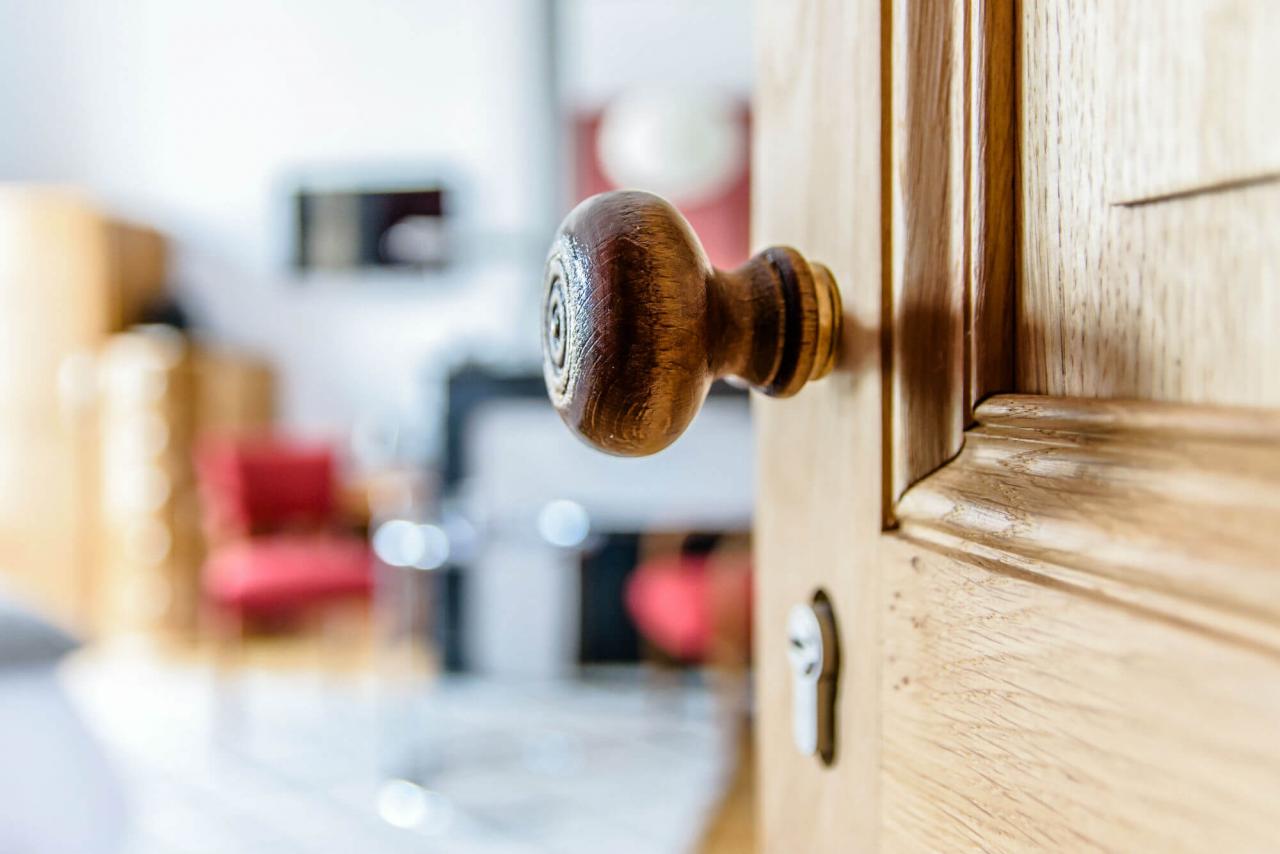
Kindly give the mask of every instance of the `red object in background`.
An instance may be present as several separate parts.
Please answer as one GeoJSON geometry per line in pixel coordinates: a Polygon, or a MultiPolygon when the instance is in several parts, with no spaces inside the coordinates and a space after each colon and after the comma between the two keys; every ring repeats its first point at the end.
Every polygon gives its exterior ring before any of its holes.
{"type": "MultiPolygon", "coordinates": [[[[749,256],[749,219],[750,191],[749,170],[744,168],[741,175],[725,192],[710,200],[696,204],[676,204],[693,228],[713,265],[723,269],[733,269],[743,264],[749,256]]],[[[617,189],[604,174],[598,154],[597,141],[603,114],[600,110],[579,114],[574,121],[574,173],[575,203],[598,193],[617,189]]],[[[744,109],[741,121],[749,132],[749,113],[744,109]]],[[[744,162],[750,163],[749,150],[744,162]]],[[[751,135],[747,132],[745,136],[748,141],[751,135]]]]}
{"type": "Polygon", "coordinates": [[[202,573],[202,587],[209,602],[219,608],[244,613],[277,613],[336,599],[368,596],[372,588],[372,558],[364,538],[335,531],[335,469],[333,452],[328,446],[302,445],[280,440],[219,440],[204,443],[197,452],[196,464],[211,545],[202,573]]]}
{"type": "MultiPolygon", "coordinates": [[[[625,594],[625,604],[640,633],[663,652],[681,660],[705,662],[715,658],[717,640],[749,645],[751,598],[751,572],[748,560],[730,561],[702,556],[677,555],[647,561],[639,566],[628,582],[625,594]]],[[[745,656],[746,649],[735,651],[745,656]]]]}

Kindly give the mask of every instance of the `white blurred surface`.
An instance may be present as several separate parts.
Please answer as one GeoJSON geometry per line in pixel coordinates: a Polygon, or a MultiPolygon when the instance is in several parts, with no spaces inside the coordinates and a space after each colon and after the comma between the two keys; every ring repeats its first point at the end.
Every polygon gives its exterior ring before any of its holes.
{"type": "MultiPolygon", "coordinates": [[[[290,425],[318,431],[346,430],[359,414],[413,422],[427,417],[419,378],[429,364],[472,357],[537,360],[536,312],[542,239],[550,240],[549,204],[556,183],[553,116],[548,106],[542,0],[306,0],[193,2],[166,0],[0,0],[0,179],[82,184],[114,210],[157,226],[174,240],[174,279],[180,294],[218,340],[258,350],[281,366],[284,417],[290,425]],[[511,246],[486,248],[498,260],[440,276],[431,288],[380,275],[330,276],[299,285],[287,268],[291,237],[287,192],[296,174],[394,180],[442,170],[460,179],[463,226],[531,242],[528,261],[517,263],[511,246]]],[[[694,83],[744,95],[751,79],[750,5],[735,0],[562,0],[561,76],[570,100],[595,100],[640,82],[694,83]]]]}
{"type": "Polygon", "coordinates": [[[125,848],[128,854],[422,854],[427,851],[454,854],[666,854],[691,850],[720,791],[731,756],[710,688],[692,681],[669,687],[658,697],[636,669],[608,670],[588,680],[540,682],[448,678],[430,685],[382,683],[371,677],[250,669],[218,681],[203,666],[160,658],[142,647],[119,645],[75,658],[68,672],[69,692],[118,767],[129,792],[133,817],[125,848]],[[220,692],[232,692],[242,707],[242,726],[219,736],[213,714],[220,692]]]}
{"type": "Polygon", "coordinates": [[[41,666],[0,671],[0,852],[7,854],[111,854],[121,850],[128,822],[122,784],[108,762],[102,748],[68,700],[54,668],[41,666]]]}
{"type": "Polygon", "coordinates": [[[754,495],[754,450],[749,408],[744,399],[710,397],[688,430],[670,447],[651,457],[625,458],[606,455],[575,438],[546,401],[497,400],[477,410],[470,424],[466,470],[470,473],[470,503],[484,515],[502,525],[533,531],[538,511],[551,500],[569,499],[585,507],[593,531],[692,530],[744,530],[750,526],[754,495]]]}

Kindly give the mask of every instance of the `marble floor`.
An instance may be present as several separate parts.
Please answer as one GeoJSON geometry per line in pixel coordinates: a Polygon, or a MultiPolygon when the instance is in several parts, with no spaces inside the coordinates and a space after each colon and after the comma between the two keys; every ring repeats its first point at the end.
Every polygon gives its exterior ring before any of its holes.
{"type": "Polygon", "coordinates": [[[68,692],[106,749],[126,790],[130,814],[129,854],[242,854],[300,852],[447,852],[455,854],[691,851],[725,783],[731,751],[712,694],[697,674],[659,686],[634,668],[593,671],[573,680],[534,683],[462,678],[394,682],[372,676],[252,669],[219,678],[203,663],[175,661],[139,649],[94,650],[67,663],[63,676],[68,692]]]}

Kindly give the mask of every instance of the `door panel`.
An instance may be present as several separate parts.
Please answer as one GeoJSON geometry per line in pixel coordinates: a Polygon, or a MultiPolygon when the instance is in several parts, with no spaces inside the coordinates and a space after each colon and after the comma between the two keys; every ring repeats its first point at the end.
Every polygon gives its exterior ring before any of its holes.
{"type": "Polygon", "coordinates": [[[1273,333],[1280,300],[1280,111],[1274,107],[1280,76],[1280,6],[1269,0],[1196,0],[1163,4],[1097,2],[1021,4],[1021,159],[1022,261],[1018,289],[1017,390],[1053,395],[1083,395],[1242,405],[1280,405],[1280,344],[1273,333]]]}
{"type": "Polygon", "coordinates": [[[753,208],[755,244],[792,243],[830,263],[844,297],[846,338],[838,371],[790,401],[758,401],[757,649],[762,834],[766,851],[1020,849],[1249,850],[1280,848],[1274,805],[1280,796],[1280,525],[1280,415],[1272,408],[1280,404],[1280,358],[1272,331],[1280,320],[1280,188],[1272,173],[1274,115],[1247,118],[1236,140],[1222,130],[1269,91],[1280,19],[1263,0],[1201,0],[1138,8],[1127,4],[953,0],[948,4],[765,0],[758,5],[759,61],[753,208]],[[799,754],[792,744],[786,616],[820,589],[831,598],[840,639],[834,764],[799,754]],[[1172,129],[1165,140],[1134,116],[1172,129]]]}
{"type": "Polygon", "coordinates": [[[1280,842],[1275,816],[1276,770],[1280,765],[1275,713],[1280,707],[1280,658],[1276,651],[1233,642],[1168,614],[1154,617],[997,560],[984,564],[901,540],[884,549],[883,801],[884,843],[888,850],[1251,851],[1274,850],[1280,842]]]}
{"type": "Polygon", "coordinates": [[[1275,809],[1280,752],[1280,590],[1275,523],[1280,517],[1280,412],[1011,396],[983,403],[959,458],[910,490],[898,506],[899,531],[882,543],[882,797],[885,847],[893,849],[946,850],[979,846],[991,850],[1271,850],[1280,845],[1275,809]]]}

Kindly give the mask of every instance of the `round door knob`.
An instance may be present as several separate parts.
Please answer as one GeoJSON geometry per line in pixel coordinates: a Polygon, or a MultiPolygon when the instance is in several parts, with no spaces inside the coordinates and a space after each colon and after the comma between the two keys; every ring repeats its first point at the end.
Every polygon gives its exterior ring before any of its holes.
{"type": "Polygon", "coordinates": [[[687,222],[675,208],[654,194],[620,190],[591,197],[571,211],[558,230],[546,264],[542,310],[544,374],[550,398],[566,424],[585,441],[608,453],[630,456],[653,454],[674,442],[698,413],[713,379],[731,376],[772,397],[786,397],[832,370],[841,327],[840,294],[829,271],[787,247],[771,247],[754,256],[741,268],[727,272],[713,268],[687,222]]]}

